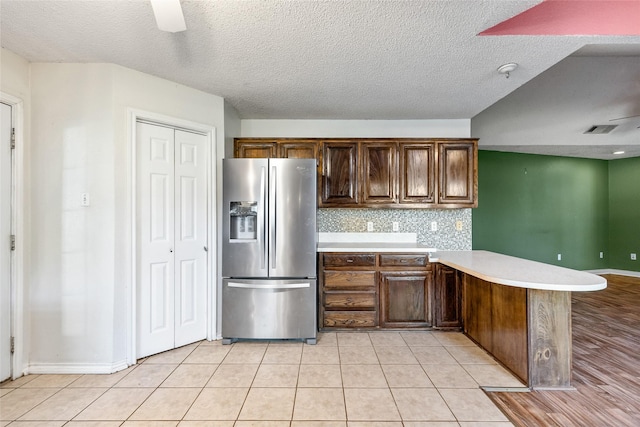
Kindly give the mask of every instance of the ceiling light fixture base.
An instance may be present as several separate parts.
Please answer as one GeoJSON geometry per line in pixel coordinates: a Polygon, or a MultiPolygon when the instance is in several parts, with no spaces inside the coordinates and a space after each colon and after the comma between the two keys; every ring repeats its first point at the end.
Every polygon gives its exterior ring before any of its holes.
{"type": "Polygon", "coordinates": [[[497,68],[498,73],[505,75],[506,78],[509,78],[511,72],[512,72],[518,68],[518,64],[511,62],[513,63],[508,63],[504,64],[497,68]]]}

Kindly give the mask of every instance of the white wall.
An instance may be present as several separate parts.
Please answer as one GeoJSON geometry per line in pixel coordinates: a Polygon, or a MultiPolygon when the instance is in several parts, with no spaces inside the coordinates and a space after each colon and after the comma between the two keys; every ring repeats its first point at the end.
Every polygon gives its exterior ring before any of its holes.
{"type": "Polygon", "coordinates": [[[24,267],[29,263],[30,229],[25,225],[29,223],[30,213],[29,201],[30,187],[29,175],[30,127],[31,98],[30,89],[30,69],[28,61],[8,50],[0,47],[0,92],[2,92],[2,100],[13,104],[17,100],[19,104],[15,110],[22,113],[22,117],[16,117],[16,137],[18,145],[14,152],[16,180],[15,185],[15,192],[17,215],[15,219],[16,235],[16,250],[14,254],[14,264],[17,269],[15,279],[16,284],[14,299],[16,304],[14,316],[13,333],[17,339],[14,357],[14,376],[20,376],[27,367],[27,356],[29,352],[29,321],[28,310],[29,302],[28,297],[29,269],[24,267]],[[5,95],[13,99],[5,99],[5,95]]]}
{"type": "Polygon", "coordinates": [[[413,137],[470,137],[470,119],[442,120],[264,120],[241,120],[241,137],[248,137],[373,137],[379,138],[388,137],[392,138],[413,137]]]}
{"type": "Polygon", "coordinates": [[[31,203],[33,215],[31,222],[32,237],[31,266],[32,277],[30,290],[31,336],[30,372],[56,372],[72,365],[84,365],[99,371],[107,370],[112,363],[114,308],[114,237],[116,233],[114,222],[114,137],[112,99],[112,67],[105,64],[32,64],[32,196],[31,203]],[[81,207],[79,197],[85,192],[90,193],[91,207],[81,207]]]}
{"type": "MultiPolygon", "coordinates": [[[[30,372],[107,372],[122,368],[127,360],[129,307],[126,300],[131,293],[132,250],[130,154],[127,108],[134,108],[216,127],[218,141],[224,141],[224,116],[223,99],[171,82],[111,64],[32,64],[32,95],[33,103],[32,200],[34,215],[31,223],[33,240],[32,279],[30,372]],[[84,192],[90,193],[91,207],[80,207],[80,196],[84,192]]],[[[221,160],[224,147],[221,142],[216,149],[221,160]]]]}

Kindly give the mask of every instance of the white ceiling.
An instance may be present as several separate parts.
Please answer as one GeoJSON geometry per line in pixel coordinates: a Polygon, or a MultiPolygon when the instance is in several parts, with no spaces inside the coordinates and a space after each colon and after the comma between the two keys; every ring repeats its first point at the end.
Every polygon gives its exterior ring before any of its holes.
{"type": "MultiPolygon", "coordinates": [[[[115,63],[224,97],[244,119],[447,119],[472,118],[500,101],[529,81],[546,79],[545,71],[583,47],[582,55],[598,55],[597,61],[611,61],[611,55],[639,56],[639,36],[496,36],[480,37],[476,34],[539,3],[535,0],[462,0],[416,1],[340,0],[325,1],[239,0],[181,1],[188,31],[172,34],[157,30],[150,4],[145,0],[16,1],[0,0],[0,39],[2,46],[33,62],[104,62],[115,63]],[[496,72],[498,65],[515,61],[521,66],[507,79],[496,72]]],[[[622,87],[638,87],[640,72],[625,74],[626,81],[601,77],[582,67],[571,66],[553,80],[576,81],[575,73],[592,73],[590,84],[607,87],[617,94],[622,87]]],[[[542,109],[557,123],[574,107],[539,97],[533,102],[518,100],[519,115],[524,117],[542,109]]],[[[581,108],[590,108],[605,120],[616,116],[619,93],[608,102],[574,98],[581,108]]],[[[566,146],[566,142],[548,139],[554,135],[536,127],[536,136],[523,141],[514,141],[512,145],[545,145],[551,147],[566,146]]],[[[536,90],[552,90],[554,99],[562,99],[563,83],[550,85],[540,84],[536,90]]],[[[499,135],[484,130],[480,144],[489,146],[499,135]]],[[[628,145],[640,145],[640,130],[636,130],[635,139],[624,142],[628,145]]],[[[639,92],[629,92],[632,101],[637,111],[639,92]]]]}

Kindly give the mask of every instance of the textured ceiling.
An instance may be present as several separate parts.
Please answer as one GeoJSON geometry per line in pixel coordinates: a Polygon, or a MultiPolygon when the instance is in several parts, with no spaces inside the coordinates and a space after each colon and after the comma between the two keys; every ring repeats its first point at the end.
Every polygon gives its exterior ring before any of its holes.
{"type": "Polygon", "coordinates": [[[0,39],[2,46],[33,62],[111,62],[224,97],[244,119],[441,119],[472,118],[585,45],[606,46],[639,46],[639,36],[477,36],[483,31],[540,3],[534,0],[367,1],[355,0],[307,1],[249,0],[181,1],[188,31],[173,34],[158,31],[150,4],[145,0],[18,1],[0,0],[0,39]],[[521,66],[507,79],[496,72],[497,67],[507,62],[517,62],[521,66]]]}

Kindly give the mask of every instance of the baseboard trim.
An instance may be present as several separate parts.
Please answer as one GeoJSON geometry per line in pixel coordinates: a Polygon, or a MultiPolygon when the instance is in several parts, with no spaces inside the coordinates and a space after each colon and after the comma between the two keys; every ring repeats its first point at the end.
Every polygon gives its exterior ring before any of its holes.
{"type": "Polygon", "coordinates": [[[128,365],[125,360],[111,364],[80,364],[62,363],[58,364],[38,363],[30,364],[25,371],[25,374],[109,374],[117,372],[127,368],[128,365]]]}
{"type": "Polygon", "coordinates": [[[626,276],[631,277],[635,277],[640,278],[640,272],[623,270],[611,269],[600,269],[596,270],[586,270],[587,272],[595,274],[612,274],[626,276]]]}

